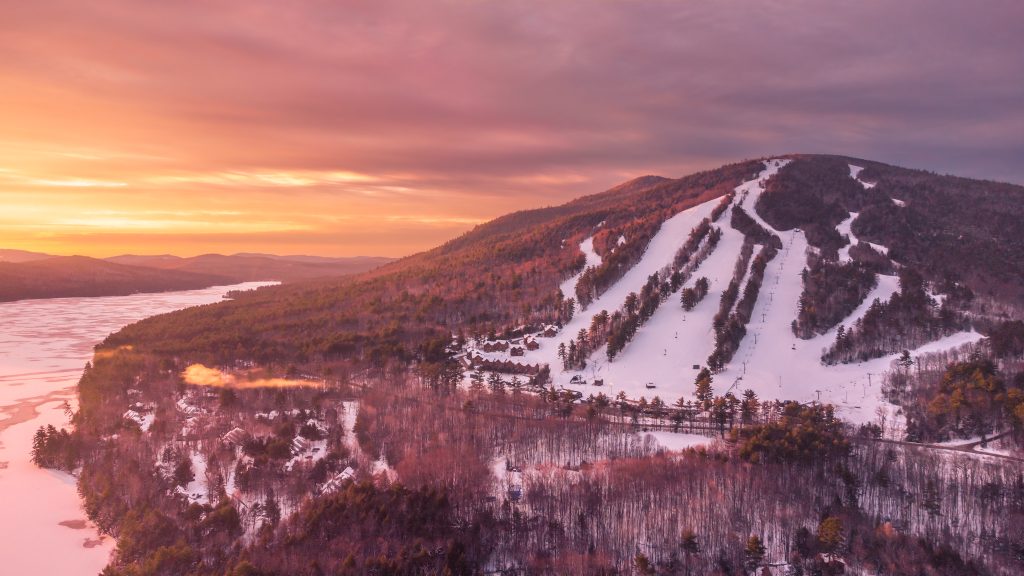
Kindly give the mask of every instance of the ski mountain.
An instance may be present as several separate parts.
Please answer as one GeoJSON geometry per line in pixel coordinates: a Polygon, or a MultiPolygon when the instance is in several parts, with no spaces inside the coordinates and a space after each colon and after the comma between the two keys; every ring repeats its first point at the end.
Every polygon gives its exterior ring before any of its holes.
{"type": "Polygon", "coordinates": [[[385,358],[431,363],[450,351],[461,361],[464,385],[476,372],[514,374],[574,392],[670,401],[692,393],[693,381],[702,368],[711,368],[716,394],[752,389],[761,397],[831,402],[852,422],[870,421],[879,407],[880,377],[898,356],[946,350],[976,341],[1024,295],[1024,189],[1018,186],[937,175],[854,158],[798,155],[745,162],[676,180],[647,176],[562,206],[518,213],[492,221],[434,250],[389,264],[344,284],[324,282],[267,288],[222,305],[214,314],[195,309],[130,327],[109,340],[216,361],[281,359],[302,363],[383,363],[385,358]],[[258,332],[240,329],[244,324],[262,327],[258,332]]]}
{"type": "Polygon", "coordinates": [[[112,334],[99,346],[81,378],[74,432],[42,427],[34,437],[34,458],[43,465],[79,471],[78,488],[90,518],[119,541],[108,574],[713,574],[913,574],[958,575],[1019,574],[1024,550],[1024,288],[1024,187],[903,169],[865,159],[816,155],[787,155],[744,161],[678,179],[645,176],[567,204],[506,215],[435,248],[347,278],[309,279],[232,294],[228,300],[146,319],[112,334]]]}

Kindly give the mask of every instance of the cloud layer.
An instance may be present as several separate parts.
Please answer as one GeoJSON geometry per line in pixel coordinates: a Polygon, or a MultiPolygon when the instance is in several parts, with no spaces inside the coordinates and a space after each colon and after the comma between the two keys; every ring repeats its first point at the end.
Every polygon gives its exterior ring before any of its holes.
{"type": "Polygon", "coordinates": [[[490,2],[448,1],[157,2],[44,0],[9,4],[0,23],[0,197],[8,211],[0,217],[0,245],[99,254],[157,249],[185,253],[240,250],[397,255],[428,247],[479,222],[514,209],[556,203],[647,173],[675,176],[737,159],[788,152],[835,152],[971,176],[1024,182],[1024,34],[1024,6],[1017,2],[814,2],[807,0],[764,2],[490,2]]]}

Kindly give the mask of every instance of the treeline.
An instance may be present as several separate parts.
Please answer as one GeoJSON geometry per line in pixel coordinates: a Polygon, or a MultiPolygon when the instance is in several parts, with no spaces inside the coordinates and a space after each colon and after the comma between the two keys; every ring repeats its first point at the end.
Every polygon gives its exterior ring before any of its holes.
{"type": "Polygon", "coordinates": [[[41,467],[63,470],[70,472],[76,468],[81,456],[81,445],[79,439],[64,429],[56,429],[52,424],[38,428],[34,435],[31,452],[32,462],[41,467]]]}
{"type": "Polygon", "coordinates": [[[774,243],[765,244],[751,263],[749,274],[746,274],[746,267],[753,249],[749,236],[737,261],[733,277],[722,296],[719,310],[713,321],[715,332],[715,346],[707,361],[708,366],[714,371],[720,371],[732,358],[746,334],[746,326],[749,322],[760,291],[767,265],[777,255],[778,251],[774,243]],[[739,288],[745,275],[747,280],[740,299],[739,288]]]}
{"type": "Polygon", "coordinates": [[[858,262],[836,262],[817,258],[802,273],[803,291],[800,298],[797,318],[793,321],[793,332],[798,338],[807,339],[826,332],[852,313],[876,285],[877,280],[873,271],[858,262]]]}
{"type": "Polygon", "coordinates": [[[988,341],[948,358],[944,357],[926,358],[923,367],[920,359],[914,359],[905,351],[892,372],[886,375],[883,388],[887,400],[901,407],[906,415],[906,437],[911,442],[942,442],[955,439],[980,438],[983,443],[991,436],[1009,431],[1019,447],[1024,439],[1024,350],[1006,348],[1001,336],[1006,333],[1005,328],[1000,336],[990,337],[988,341]]]}
{"type": "Polygon", "coordinates": [[[853,225],[853,231],[859,238],[887,246],[891,257],[902,264],[912,266],[925,274],[929,281],[937,283],[953,280],[962,283],[974,293],[1002,300],[1019,300],[1024,294],[1024,243],[1019,242],[1024,233],[1024,186],[940,175],[924,171],[906,169],[865,161],[861,177],[877,183],[873,190],[885,199],[900,199],[904,205],[898,206],[890,201],[873,204],[863,210],[853,225]]]}
{"type": "Polygon", "coordinates": [[[832,260],[837,251],[849,242],[837,231],[836,226],[848,217],[850,212],[858,212],[869,206],[880,204],[892,205],[892,201],[874,188],[866,189],[850,176],[849,159],[825,156],[796,157],[768,181],[764,192],[759,197],[754,209],[769,225],[778,230],[802,229],[810,245],[819,249],[832,260]]]}
{"type": "Polygon", "coordinates": [[[923,344],[968,328],[969,324],[963,316],[944,303],[940,305],[927,294],[922,276],[908,266],[900,270],[900,289],[885,303],[875,300],[864,315],[849,329],[843,326],[837,331],[836,342],[822,355],[822,361],[828,364],[846,363],[865,360],[899,352],[905,349],[913,349],[923,344]]]}
{"type": "Polygon", "coordinates": [[[587,268],[577,281],[575,288],[576,298],[582,309],[586,307],[620,279],[641,259],[650,241],[661,227],[662,222],[647,218],[638,219],[613,231],[606,230],[599,236],[606,241],[603,249],[599,245],[595,235],[595,247],[603,257],[600,266],[587,268]],[[625,240],[619,242],[619,237],[625,240]]]}
{"type": "Polygon", "coordinates": [[[781,239],[775,234],[766,229],[750,216],[742,207],[738,205],[732,208],[731,226],[742,233],[746,238],[756,244],[769,245],[777,249],[782,249],[781,239]]]}

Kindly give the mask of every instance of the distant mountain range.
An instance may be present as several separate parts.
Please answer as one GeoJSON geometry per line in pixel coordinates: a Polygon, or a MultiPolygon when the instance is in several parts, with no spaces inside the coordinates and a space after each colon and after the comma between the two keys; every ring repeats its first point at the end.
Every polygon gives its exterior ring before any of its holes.
{"type": "Polygon", "coordinates": [[[251,281],[274,281],[289,282],[319,278],[334,278],[368,271],[392,261],[382,257],[357,257],[335,258],[302,255],[286,256],[247,253],[231,255],[209,254],[186,258],[170,255],[124,255],[101,259],[79,256],[57,256],[29,251],[0,249],[0,301],[63,297],[111,296],[137,293],[195,289],[251,281]]]}

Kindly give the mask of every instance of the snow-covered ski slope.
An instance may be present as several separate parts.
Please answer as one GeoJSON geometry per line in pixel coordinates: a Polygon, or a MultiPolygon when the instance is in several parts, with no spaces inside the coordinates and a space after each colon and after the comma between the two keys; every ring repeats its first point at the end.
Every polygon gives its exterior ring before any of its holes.
{"type": "MultiPolygon", "coordinates": [[[[663,303],[613,362],[608,362],[604,346],[592,354],[584,371],[564,370],[556,352],[560,343],[567,343],[583,329],[588,329],[595,314],[618,310],[630,292],[638,292],[650,275],[671,264],[675,252],[685,242],[691,230],[720,202],[716,199],[679,213],[663,223],[640,261],[626,275],[562,328],[555,338],[538,338],[539,348],[514,361],[550,365],[554,386],[575,389],[586,395],[602,392],[612,397],[623,391],[631,398],[658,396],[670,404],[683,395],[692,399],[697,368],[705,365],[715,343],[712,321],[743,244],[743,235],[729,225],[732,207],[715,223],[723,232],[718,246],[690,277],[689,286],[702,276],[711,281],[708,295],[689,313],[681,308],[678,291],[663,303]],[[571,384],[573,375],[585,378],[586,384],[571,384]],[[604,381],[603,388],[592,385],[598,378],[604,381]]],[[[880,392],[881,374],[890,368],[895,356],[854,364],[826,366],[819,361],[822,353],[835,339],[835,329],[809,340],[796,339],[790,325],[796,317],[802,290],[801,272],[805,267],[809,246],[802,230],[776,231],[758,216],[754,207],[766,184],[789,160],[769,160],[759,176],[736,187],[736,199],[756,221],[782,238],[783,248],[766,269],[763,284],[744,339],[730,364],[713,379],[716,395],[752,389],[763,399],[818,400],[835,404],[845,418],[855,422],[874,420],[877,408],[884,404],[880,392]]],[[[887,301],[898,288],[897,277],[879,275],[877,285],[843,324],[850,326],[864,314],[875,299],[887,301]]],[[[914,354],[951,348],[982,338],[978,333],[959,333],[921,347],[914,354]]],[[[580,244],[590,266],[600,263],[589,237],[580,244]]],[[[840,225],[840,231],[856,242],[850,229],[855,213],[840,225]]],[[[576,276],[562,284],[564,296],[573,296],[576,276]]],[[[506,353],[483,354],[486,357],[507,359],[506,353]]],[[[851,178],[861,170],[851,165],[851,178]]],[[[849,259],[848,248],[840,256],[849,259]]],[[[874,246],[884,252],[885,246],[874,246]]]]}

